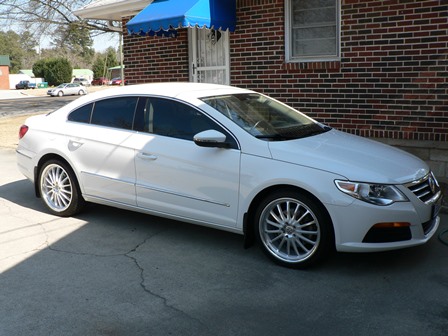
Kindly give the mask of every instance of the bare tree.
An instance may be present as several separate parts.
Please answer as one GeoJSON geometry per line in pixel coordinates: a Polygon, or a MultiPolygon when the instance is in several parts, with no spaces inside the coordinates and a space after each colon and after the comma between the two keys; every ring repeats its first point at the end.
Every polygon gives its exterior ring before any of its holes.
{"type": "Polygon", "coordinates": [[[76,26],[91,31],[93,37],[103,33],[114,32],[105,21],[97,20],[83,20],[73,14],[74,11],[79,9],[93,0],[0,0],[0,21],[5,28],[20,32],[25,30],[30,32],[37,39],[41,36],[51,36],[55,30],[63,26],[76,26]]]}

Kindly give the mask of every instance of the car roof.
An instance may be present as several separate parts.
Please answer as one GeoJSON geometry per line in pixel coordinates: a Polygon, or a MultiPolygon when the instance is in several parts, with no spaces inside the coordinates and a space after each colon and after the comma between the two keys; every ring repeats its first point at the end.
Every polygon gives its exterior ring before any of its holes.
{"type": "Polygon", "coordinates": [[[67,104],[54,112],[61,112],[59,113],[51,113],[53,117],[65,118],[66,114],[79,107],[97,100],[129,95],[130,96],[157,96],[169,98],[176,98],[188,101],[205,97],[224,95],[243,93],[254,93],[254,91],[225,85],[200,83],[180,82],[163,82],[159,83],[142,84],[116,87],[94,92],[80,97],[67,104]]]}
{"type": "Polygon", "coordinates": [[[179,82],[164,82],[162,83],[156,83],[132,85],[106,89],[107,90],[98,91],[89,95],[90,97],[95,99],[121,95],[155,95],[174,98],[183,96],[194,97],[196,98],[223,94],[238,93],[243,93],[254,92],[249,90],[225,85],[201,83],[179,82]]]}

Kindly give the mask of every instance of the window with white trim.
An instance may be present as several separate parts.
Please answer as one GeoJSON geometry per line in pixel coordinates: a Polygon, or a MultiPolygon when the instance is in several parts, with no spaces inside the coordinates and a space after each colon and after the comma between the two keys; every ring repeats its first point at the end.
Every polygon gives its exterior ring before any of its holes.
{"type": "Polygon", "coordinates": [[[290,62],[338,60],[340,47],[340,0],[285,0],[286,42],[286,61],[290,62]]]}

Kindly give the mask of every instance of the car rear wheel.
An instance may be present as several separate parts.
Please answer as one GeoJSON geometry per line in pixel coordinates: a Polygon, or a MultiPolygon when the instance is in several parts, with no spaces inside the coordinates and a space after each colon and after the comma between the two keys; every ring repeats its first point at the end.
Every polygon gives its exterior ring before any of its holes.
{"type": "Polygon", "coordinates": [[[292,268],[304,268],[316,263],[325,257],[334,249],[334,235],[330,217],[322,205],[309,196],[293,190],[280,190],[268,196],[260,204],[255,215],[257,236],[265,253],[278,264],[292,268]]]}
{"type": "Polygon", "coordinates": [[[85,93],[83,90],[79,90],[78,95],[84,95],[85,93]]]}
{"type": "Polygon", "coordinates": [[[45,204],[51,213],[63,217],[72,216],[81,210],[85,203],[75,176],[71,168],[66,164],[58,160],[50,160],[43,165],[40,171],[38,182],[38,186],[40,194],[43,199],[45,204]]]}

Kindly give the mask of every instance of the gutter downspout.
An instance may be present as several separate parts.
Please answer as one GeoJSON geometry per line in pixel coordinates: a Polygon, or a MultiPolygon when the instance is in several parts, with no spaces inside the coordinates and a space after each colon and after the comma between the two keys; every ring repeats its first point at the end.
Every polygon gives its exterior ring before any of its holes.
{"type": "Polygon", "coordinates": [[[124,74],[123,45],[123,28],[121,24],[119,27],[117,27],[113,25],[113,21],[109,20],[108,23],[108,28],[114,31],[119,33],[119,45],[120,61],[120,65],[121,67],[120,72],[120,76],[122,80],[120,86],[124,86],[125,81],[124,74]]]}
{"type": "Polygon", "coordinates": [[[119,44],[120,62],[121,68],[120,72],[121,78],[122,80],[120,85],[123,86],[125,85],[124,71],[123,48],[123,35],[124,34],[120,33],[119,44]]]}

